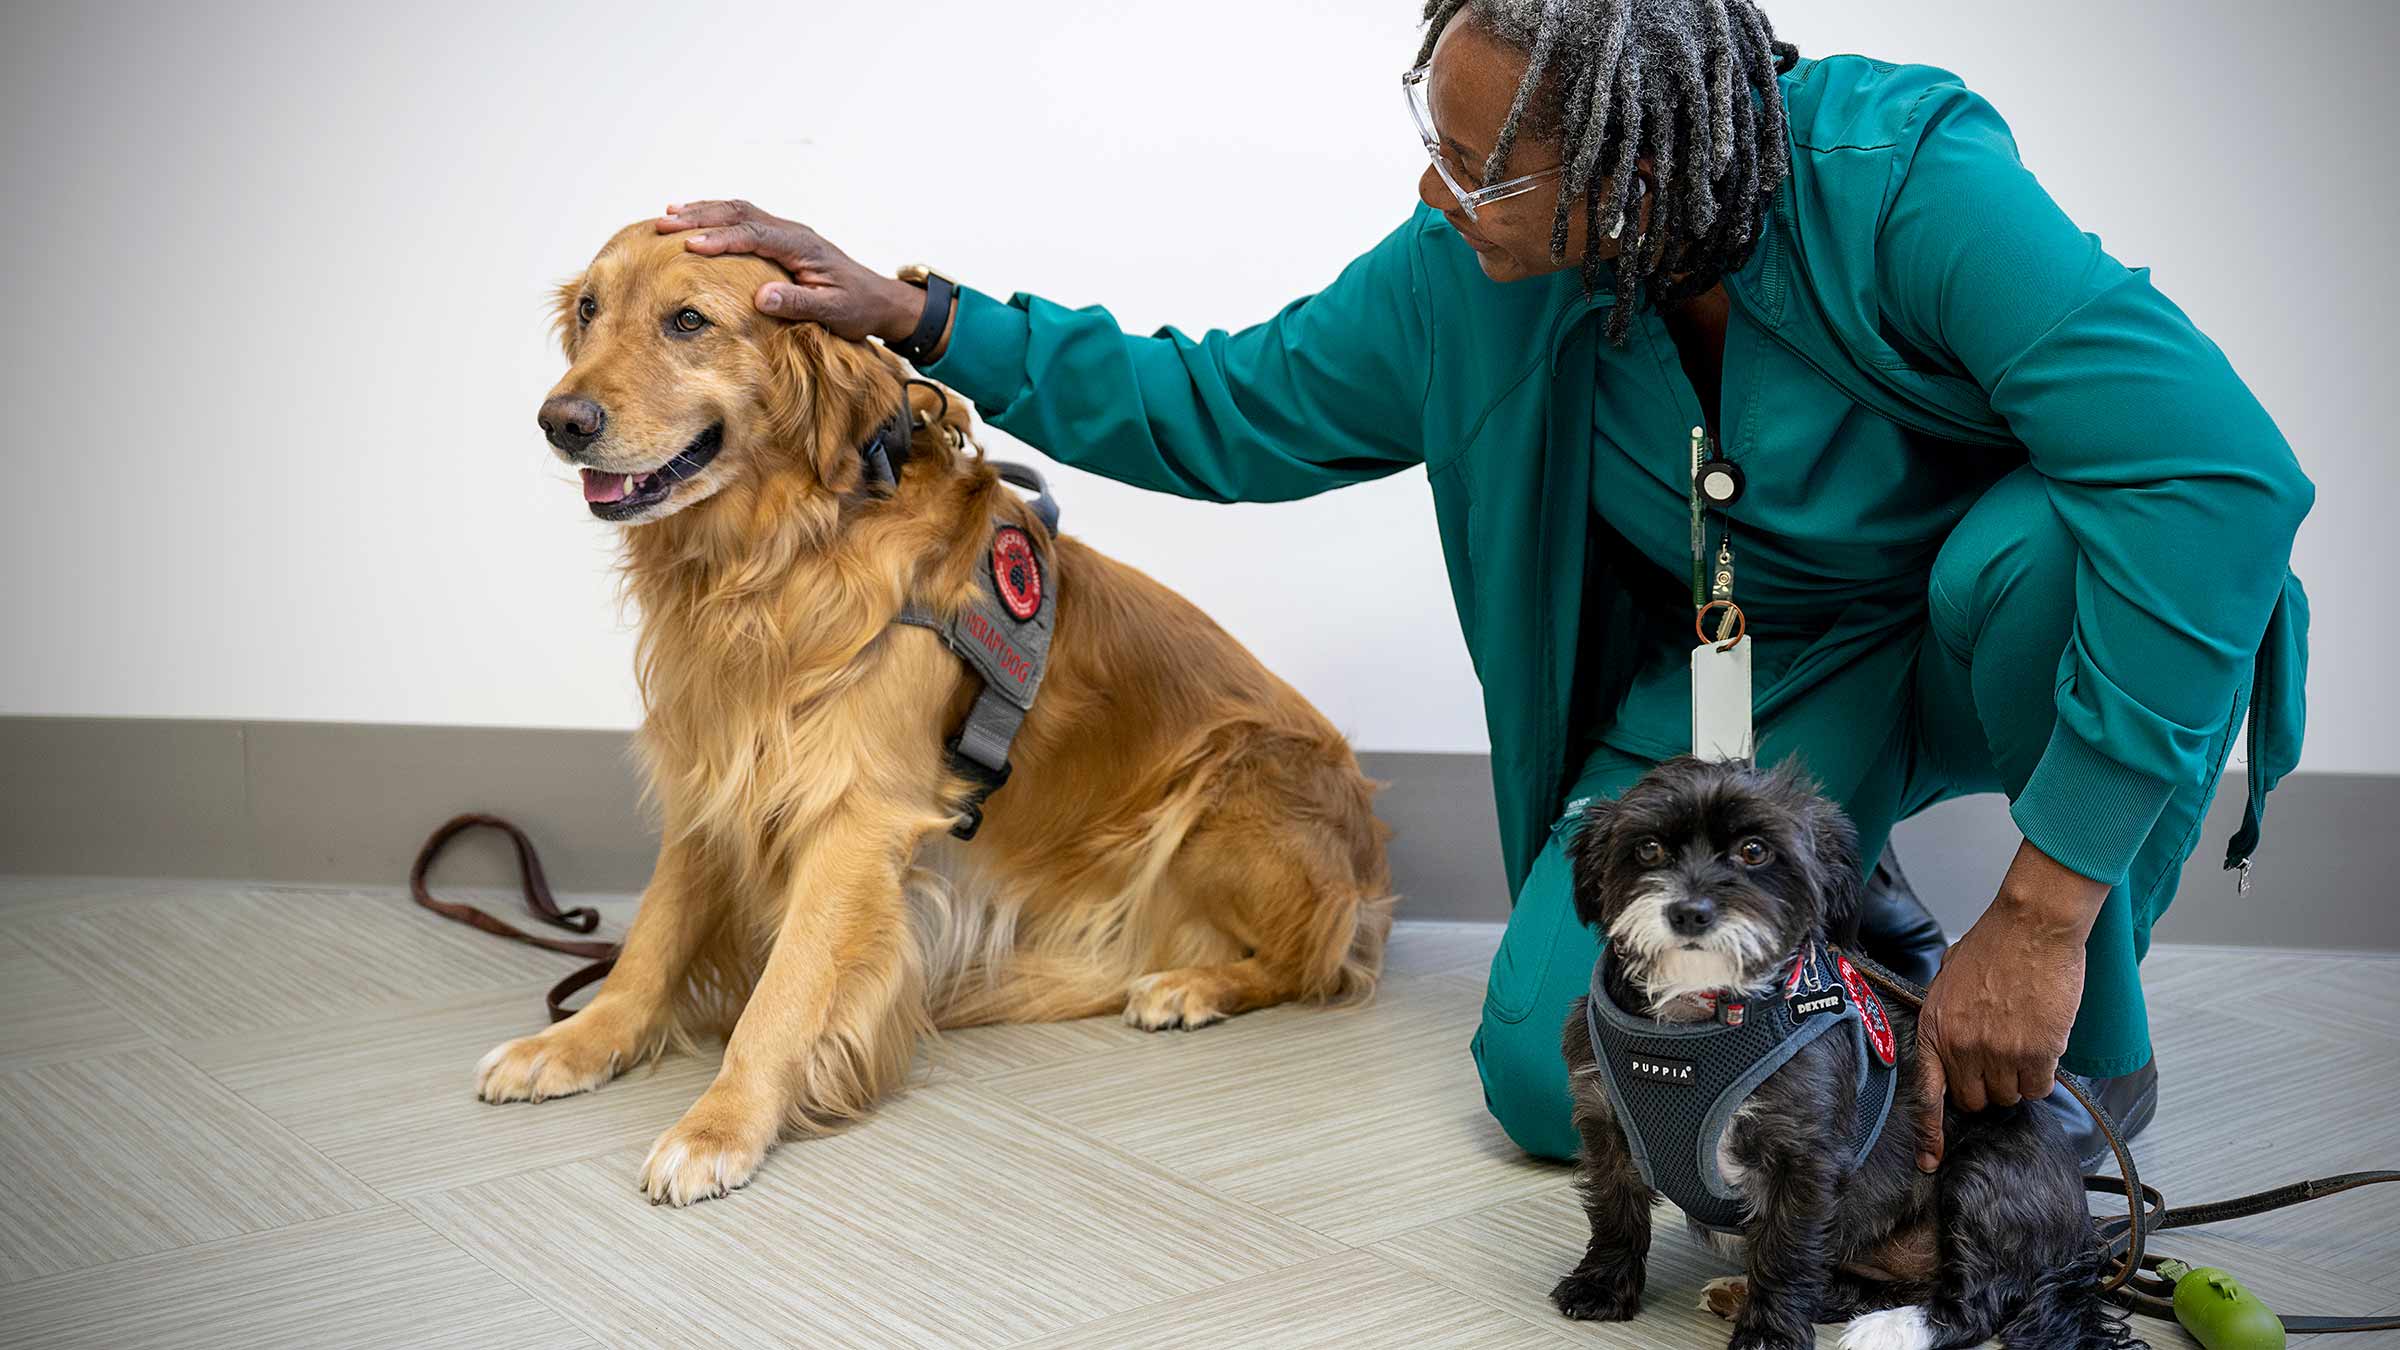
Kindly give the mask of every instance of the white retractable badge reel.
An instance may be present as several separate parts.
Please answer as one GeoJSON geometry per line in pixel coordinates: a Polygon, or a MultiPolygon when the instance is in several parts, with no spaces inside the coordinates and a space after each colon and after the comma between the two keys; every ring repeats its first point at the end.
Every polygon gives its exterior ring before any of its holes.
{"type": "Polygon", "coordinates": [[[1699,467],[1697,486],[1705,508],[1723,512],[1741,497],[1746,483],[1740,467],[1720,453],[1703,460],[1699,467]]]}

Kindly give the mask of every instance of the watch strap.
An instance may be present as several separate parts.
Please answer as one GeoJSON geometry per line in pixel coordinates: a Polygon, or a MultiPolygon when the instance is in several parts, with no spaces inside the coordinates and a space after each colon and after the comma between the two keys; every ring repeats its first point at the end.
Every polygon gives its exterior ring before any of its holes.
{"type": "Polygon", "coordinates": [[[926,363],[946,328],[956,288],[949,279],[929,269],[922,269],[922,280],[909,274],[920,269],[902,273],[902,280],[918,281],[926,290],[926,302],[921,316],[913,331],[891,349],[914,366],[926,363]]]}

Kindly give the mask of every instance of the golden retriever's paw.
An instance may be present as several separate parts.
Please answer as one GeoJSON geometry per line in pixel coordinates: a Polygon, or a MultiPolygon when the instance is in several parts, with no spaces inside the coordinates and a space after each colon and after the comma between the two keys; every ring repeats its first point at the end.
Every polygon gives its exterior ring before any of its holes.
{"type": "Polygon", "coordinates": [[[658,1137],[642,1168],[638,1186],[653,1203],[686,1206],[725,1195],[747,1183],[761,1164],[771,1141],[755,1141],[749,1132],[714,1125],[694,1124],[688,1117],[658,1137]]]}
{"type": "Polygon", "coordinates": [[[538,1101],[592,1090],[609,1080],[625,1067],[626,1051],[614,1037],[593,1034],[593,1028],[577,1028],[574,1018],[540,1033],[503,1043],[486,1054],[476,1067],[476,1096],[485,1102],[538,1101]]]}
{"type": "Polygon", "coordinates": [[[1195,1029],[1224,1019],[1227,1015],[1220,1002],[1221,982],[1213,973],[1199,969],[1179,969],[1144,975],[1131,982],[1123,1018],[1127,1024],[1150,1031],[1178,1028],[1195,1029]]]}

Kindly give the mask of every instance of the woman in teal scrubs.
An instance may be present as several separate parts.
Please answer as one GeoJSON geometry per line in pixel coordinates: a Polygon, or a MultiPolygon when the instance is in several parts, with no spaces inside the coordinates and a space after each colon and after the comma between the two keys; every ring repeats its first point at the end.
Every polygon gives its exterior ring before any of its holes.
{"type": "MultiPolygon", "coordinates": [[[[1558,1030],[1595,957],[1595,937],[1573,921],[1560,842],[1578,807],[1689,747],[1691,433],[1704,426],[1747,484],[1708,538],[1730,527],[1753,656],[1759,757],[1799,756],[1855,819],[1871,859],[1897,820],[1955,794],[2003,791],[2024,839],[1991,904],[1941,963],[1920,1024],[1929,1070],[1962,1109],[2048,1096],[2059,1067],[2090,1076],[2138,1127],[2155,1087],[2138,967],[2249,709],[2251,811],[2227,865],[2248,857],[2265,793],[2299,750],[2306,605],[2287,559],[2314,492],[2279,432],[2217,350],[2170,301],[2073,225],[2028,172],[1994,109],[1946,71],[1846,57],[1799,61],[1747,0],[1435,0],[1408,102],[1431,157],[1415,213],[1322,291],[1239,333],[1126,335],[1106,312],[960,288],[950,313],[928,313],[927,290],[866,271],[811,231],[734,201],[675,206],[660,223],[699,253],[757,252],[792,274],[757,296],[767,313],[919,347],[925,373],[969,395],[990,422],[1066,462],[1136,485],[1212,501],[1281,501],[1423,465],[1457,608],[1483,688],[1512,910],[1473,1045],[1493,1114],[1529,1152],[1566,1157],[1574,1149],[1558,1030]]],[[[1905,964],[1923,912],[1887,885],[1861,933],[1869,950],[1905,964]]]]}

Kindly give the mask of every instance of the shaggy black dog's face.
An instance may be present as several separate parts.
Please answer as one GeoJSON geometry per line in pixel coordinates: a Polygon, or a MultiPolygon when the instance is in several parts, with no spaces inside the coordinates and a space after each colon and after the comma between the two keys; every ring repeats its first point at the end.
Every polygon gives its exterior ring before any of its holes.
{"type": "Polygon", "coordinates": [[[1657,1009],[1685,994],[1760,991],[1813,931],[1846,943],[1853,934],[1861,876],[1855,832],[1844,814],[1794,764],[1766,772],[1744,762],[1705,762],[1686,756],[1663,763],[1615,800],[1593,803],[1571,848],[1578,919],[1604,933],[1629,976],[1657,1009]]]}

